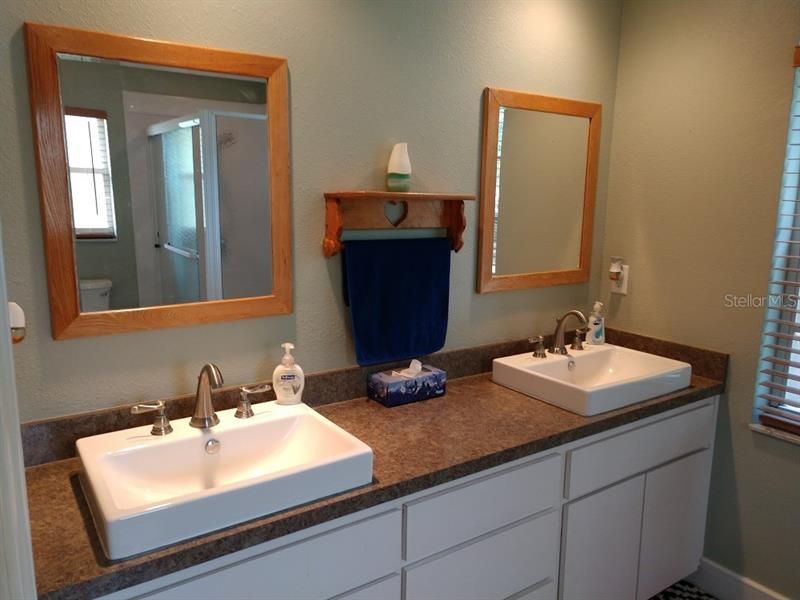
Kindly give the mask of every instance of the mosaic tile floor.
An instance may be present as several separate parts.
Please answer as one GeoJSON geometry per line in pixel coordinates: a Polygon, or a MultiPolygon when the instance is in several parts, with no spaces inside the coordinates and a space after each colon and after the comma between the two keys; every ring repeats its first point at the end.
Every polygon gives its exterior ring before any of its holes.
{"type": "Polygon", "coordinates": [[[693,585],[685,581],[680,581],[669,588],[663,591],[649,600],[717,600],[716,598],[693,585]]]}

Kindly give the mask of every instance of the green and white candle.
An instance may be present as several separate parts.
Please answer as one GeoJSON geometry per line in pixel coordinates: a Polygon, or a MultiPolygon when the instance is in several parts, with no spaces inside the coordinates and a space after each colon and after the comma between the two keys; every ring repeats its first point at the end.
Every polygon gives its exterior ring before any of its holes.
{"type": "Polygon", "coordinates": [[[411,167],[408,152],[408,147],[407,143],[398,143],[394,145],[388,164],[387,169],[386,186],[388,191],[397,192],[408,192],[410,188],[411,167]]]}

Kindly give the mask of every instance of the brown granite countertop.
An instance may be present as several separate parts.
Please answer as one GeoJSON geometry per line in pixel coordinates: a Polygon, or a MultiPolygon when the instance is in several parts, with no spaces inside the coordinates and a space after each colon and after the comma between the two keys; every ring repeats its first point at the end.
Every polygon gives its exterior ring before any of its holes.
{"type": "Polygon", "coordinates": [[[366,508],[609,429],[724,392],[723,382],[693,375],[691,388],[594,417],[579,416],[492,383],[489,373],[452,380],[444,397],[389,409],[363,398],[319,406],[316,410],[371,446],[374,452],[374,481],[368,486],[248,522],[132,558],[113,562],[104,557],[78,480],[79,460],[74,458],[28,468],[26,472],[37,585],[40,598],[83,598],[105,594],[152,579],[366,508]]]}

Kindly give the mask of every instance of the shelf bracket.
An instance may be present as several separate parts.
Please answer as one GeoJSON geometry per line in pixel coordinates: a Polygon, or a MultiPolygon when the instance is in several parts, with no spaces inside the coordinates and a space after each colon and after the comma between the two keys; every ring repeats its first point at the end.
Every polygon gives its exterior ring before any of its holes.
{"type": "Polygon", "coordinates": [[[458,252],[463,245],[463,233],[466,227],[464,201],[476,200],[474,195],[464,195],[410,192],[348,191],[325,193],[325,205],[326,217],[325,234],[322,244],[325,257],[331,257],[339,253],[342,247],[341,235],[344,229],[360,230],[387,229],[445,228],[453,250],[458,252]],[[386,212],[387,204],[391,205],[395,213],[392,217],[386,212]]]}

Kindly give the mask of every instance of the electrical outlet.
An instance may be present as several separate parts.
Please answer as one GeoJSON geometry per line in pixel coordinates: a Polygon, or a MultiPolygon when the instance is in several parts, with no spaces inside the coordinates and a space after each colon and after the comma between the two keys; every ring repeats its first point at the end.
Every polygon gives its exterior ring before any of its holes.
{"type": "Polygon", "coordinates": [[[611,293],[622,295],[627,295],[628,291],[629,269],[629,265],[622,265],[622,271],[620,280],[615,281],[611,281],[611,293]]]}

